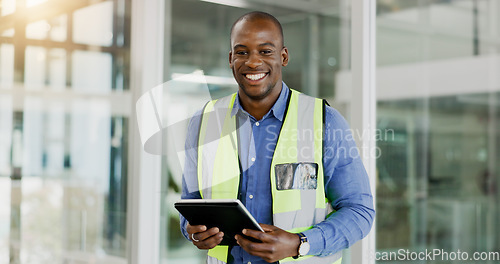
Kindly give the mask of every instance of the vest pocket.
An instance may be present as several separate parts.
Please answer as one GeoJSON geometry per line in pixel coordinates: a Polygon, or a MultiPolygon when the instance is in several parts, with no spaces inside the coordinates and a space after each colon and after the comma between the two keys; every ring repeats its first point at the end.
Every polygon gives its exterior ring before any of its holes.
{"type": "Polygon", "coordinates": [[[292,189],[309,190],[313,190],[317,189],[318,163],[301,162],[299,163],[291,163],[279,164],[275,165],[275,169],[276,185],[277,190],[288,190],[292,189]]]}

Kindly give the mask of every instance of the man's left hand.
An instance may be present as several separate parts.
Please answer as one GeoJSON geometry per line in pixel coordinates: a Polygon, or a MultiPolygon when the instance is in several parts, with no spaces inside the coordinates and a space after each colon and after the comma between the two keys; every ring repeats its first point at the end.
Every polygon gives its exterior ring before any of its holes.
{"type": "Polygon", "coordinates": [[[258,240],[262,242],[253,242],[239,235],[234,236],[237,242],[246,252],[252,255],[260,257],[270,263],[278,261],[287,257],[296,256],[298,253],[298,249],[300,242],[300,237],[296,234],[290,233],[275,226],[263,224],[260,224],[265,232],[248,229],[244,229],[242,233],[247,236],[258,240]]]}

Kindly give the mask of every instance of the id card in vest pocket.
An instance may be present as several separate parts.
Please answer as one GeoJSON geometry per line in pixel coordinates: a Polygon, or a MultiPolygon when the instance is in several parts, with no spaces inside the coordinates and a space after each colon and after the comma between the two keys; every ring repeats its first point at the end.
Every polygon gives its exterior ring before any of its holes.
{"type": "Polygon", "coordinates": [[[279,164],[275,165],[275,169],[276,185],[277,190],[281,190],[300,189],[304,190],[317,188],[317,184],[318,164],[314,163],[300,162],[302,163],[291,163],[279,164]]]}

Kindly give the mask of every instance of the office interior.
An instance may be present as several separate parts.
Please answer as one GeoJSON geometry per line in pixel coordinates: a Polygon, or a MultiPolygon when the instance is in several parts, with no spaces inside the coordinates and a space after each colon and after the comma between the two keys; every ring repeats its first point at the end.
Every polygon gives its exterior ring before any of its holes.
{"type": "MultiPolygon", "coordinates": [[[[204,264],[205,252],[198,250],[180,234],[179,216],[172,203],[180,198],[182,173],[179,156],[172,144],[165,144],[166,154],[153,157],[160,162],[156,170],[149,170],[148,163],[136,155],[142,149],[135,147],[140,138],[135,119],[137,98],[147,90],[184,74],[203,72],[207,85],[196,85],[176,91],[178,97],[189,99],[172,102],[162,118],[193,112],[206,99],[198,89],[208,89],[211,97],[216,98],[235,92],[238,88],[228,64],[229,32],[232,22],[247,11],[259,10],[271,13],[282,23],[291,63],[283,70],[283,79],[288,86],[310,95],[325,98],[350,121],[350,104],[365,95],[351,94],[352,78],[351,60],[352,54],[351,31],[352,5],[350,0],[293,0],[281,1],[259,0],[176,0],[158,1],[161,8],[152,17],[161,17],[156,43],[138,39],[134,25],[148,23],[149,16],[135,16],[152,1],[128,0],[0,0],[0,263],[104,263],[108,264],[142,263],[135,241],[151,241],[152,263],[204,264]],[[156,56],[154,49],[161,50],[161,81],[144,87],[133,81],[138,71],[143,71],[136,58],[134,43],[140,43],[145,51],[141,56],[156,56]],[[137,182],[147,184],[149,174],[158,174],[159,185],[154,191],[153,216],[149,218],[157,227],[151,232],[141,232],[144,221],[136,209],[150,210],[135,202],[137,182]]],[[[500,136],[500,0],[377,0],[375,21],[376,59],[376,168],[375,181],[377,218],[373,228],[376,252],[396,252],[400,249],[419,251],[427,249],[442,249],[446,251],[500,252],[500,136]]],[[[416,263],[461,263],[457,261],[427,261],[416,263]]],[[[370,263],[400,263],[396,261],[374,260],[370,263]]],[[[353,263],[347,250],[344,263],[353,263]]],[[[498,263],[492,259],[480,263],[498,263]]]]}

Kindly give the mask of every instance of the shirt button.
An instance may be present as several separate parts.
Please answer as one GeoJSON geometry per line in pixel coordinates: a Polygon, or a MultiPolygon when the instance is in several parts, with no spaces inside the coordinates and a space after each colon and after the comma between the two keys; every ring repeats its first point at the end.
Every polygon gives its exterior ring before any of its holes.
{"type": "Polygon", "coordinates": [[[258,126],[261,124],[258,122],[256,122],[255,125],[258,126]]]}
{"type": "Polygon", "coordinates": [[[249,195],[249,198],[252,199],[253,199],[253,195],[249,195]]]}
{"type": "Polygon", "coordinates": [[[255,161],[255,157],[252,157],[251,160],[253,163],[255,161]]]}

